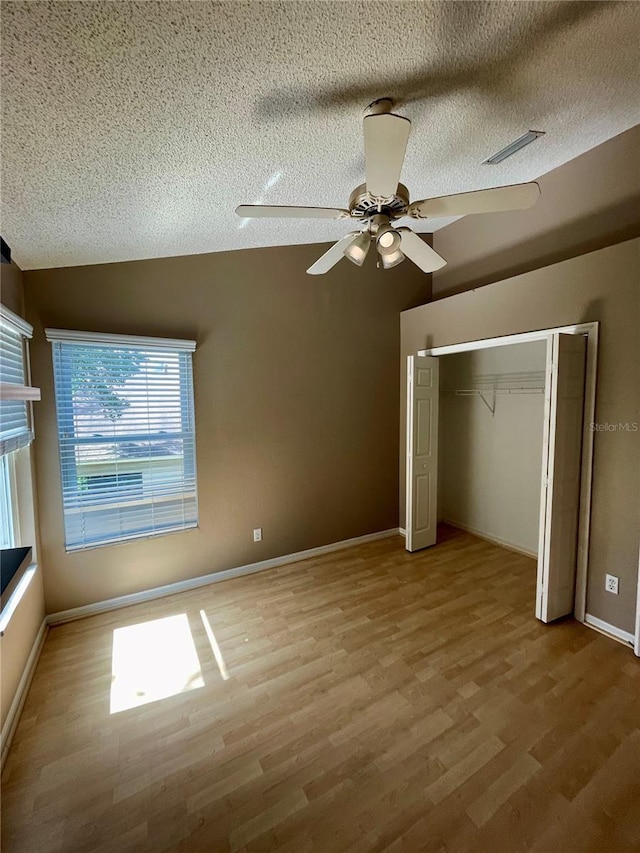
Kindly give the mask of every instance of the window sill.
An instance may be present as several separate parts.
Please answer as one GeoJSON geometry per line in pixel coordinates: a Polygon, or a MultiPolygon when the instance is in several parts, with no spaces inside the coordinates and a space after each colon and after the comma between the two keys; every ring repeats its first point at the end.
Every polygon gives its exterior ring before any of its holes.
{"type": "Polygon", "coordinates": [[[37,569],[37,563],[32,562],[32,549],[29,548],[19,568],[14,575],[1,597],[0,624],[0,637],[4,636],[4,634],[14,614],[32,581],[37,569]]]}

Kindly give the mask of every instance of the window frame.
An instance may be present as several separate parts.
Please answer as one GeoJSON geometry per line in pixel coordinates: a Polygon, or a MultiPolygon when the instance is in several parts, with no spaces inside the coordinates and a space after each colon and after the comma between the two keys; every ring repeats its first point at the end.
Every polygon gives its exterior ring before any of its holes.
{"type": "MultiPolygon", "coordinates": [[[[0,491],[2,495],[0,501],[5,511],[3,512],[4,520],[7,524],[8,543],[1,548],[16,548],[21,540],[20,527],[18,492],[15,463],[17,450],[0,456],[0,491]]],[[[2,535],[4,539],[4,529],[2,535]]]]}

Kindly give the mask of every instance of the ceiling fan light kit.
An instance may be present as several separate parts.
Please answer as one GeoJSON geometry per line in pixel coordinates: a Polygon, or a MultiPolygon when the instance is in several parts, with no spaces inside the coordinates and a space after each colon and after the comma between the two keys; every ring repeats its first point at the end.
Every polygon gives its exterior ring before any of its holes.
{"type": "Polygon", "coordinates": [[[437,217],[449,217],[528,208],[536,202],[540,194],[538,184],[534,182],[481,190],[410,202],[408,190],[399,180],[404,160],[411,124],[407,118],[392,113],[393,103],[386,97],[369,104],[363,122],[365,161],[365,183],[352,191],[347,208],[326,208],[291,206],[241,205],[235,210],[239,216],[249,218],[271,217],[348,219],[359,222],[362,229],[345,235],[308,269],[307,273],[314,275],[326,273],[344,257],[361,267],[374,239],[382,268],[388,269],[402,262],[406,256],[424,272],[431,273],[445,265],[446,261],[413,231],[405,226],[396,229],[392,223],[396,220],[405,217],[421,220],[437,217]]]}
{"type": "Polygon", "coordinates": [[[401,242],[401,235],[397,231],[390,227],[386,227],[377,237],[377,244],[378,252],[382,255],[390,255],[399,250],[401,242]]]}
{"type": "Polygon", "coordinates": [[[344,250],[344,255],[351,261],[358,266],[362,266],[369,250],[371,242],[371,238],[369,233],[365,231],[360,233],[344,250]]]}
{"type": "Polygon", "coordinates": [[[405,255],[398,249],[393,252],[388,254],[380,254],[380,263],[383,269],[390,269],[398,265],[405,259],[405,255]]]}

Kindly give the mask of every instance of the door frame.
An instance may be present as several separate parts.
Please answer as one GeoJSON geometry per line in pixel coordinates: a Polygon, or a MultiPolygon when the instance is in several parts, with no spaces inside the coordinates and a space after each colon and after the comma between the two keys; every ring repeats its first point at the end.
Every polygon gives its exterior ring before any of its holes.
{"type": "Polygon", "coordinates": [[[594,435],[591,426],[595,421],[595,413],[599,322],[588,322],[497,337],[481,339],[443,346],[418,350],[417,356],[439,356],[503,346],[546,340],[551,333],[576,334],[586,335],[587,340],[583,426],[579,521],[578,526],[578,542],[576,568],[576,586],[574,606],[574,617],[585,625],[588,557],[589,547],[594,435]]]}

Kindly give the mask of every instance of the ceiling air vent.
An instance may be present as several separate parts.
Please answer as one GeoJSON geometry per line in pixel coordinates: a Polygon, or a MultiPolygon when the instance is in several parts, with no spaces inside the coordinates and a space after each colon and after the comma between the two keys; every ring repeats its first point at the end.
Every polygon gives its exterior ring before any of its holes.
{"type": "Polygon", "coordinates": [[[496,165],[500,163],[541,136],[545,135],[545,132],[541,131],[530,130],[493,155],[483,162],[483,164],[496,165]]]}

